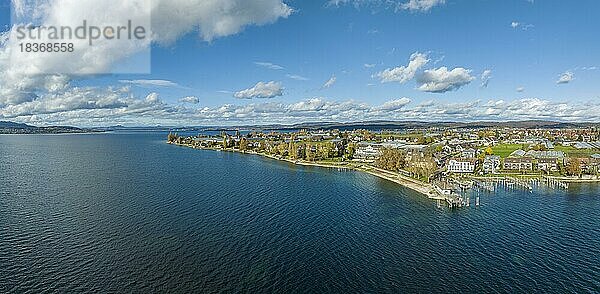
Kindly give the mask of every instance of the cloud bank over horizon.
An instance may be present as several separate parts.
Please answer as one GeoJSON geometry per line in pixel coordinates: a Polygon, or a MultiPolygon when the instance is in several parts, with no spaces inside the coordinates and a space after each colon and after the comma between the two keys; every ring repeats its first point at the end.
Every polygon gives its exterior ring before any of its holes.
{"type": "MultiPolygon", "coordinates": [[[[152,34],[148,42],[130,46],[100,43],[73,56],[36,54],[15,63],[11,58],[18,45],[13,38],[16,31],[9,25],[0,35],[0,119],[42,125],[106,126],[111,125],[177,125],[258,124],[330,121],[346,122],[368,120],[518,120],[539,119],[563,121],[600,121],[599,91],[589,81],[598,77],[598,66],[571,56],[548,68],[540,60],[550,63],[554,60],[546,56],[538,58],[521,57],[507,51],[493,52],[470,48],[479,44],[468,44],[447,32],[440,32],[439,25],[449,25],[438,16],[453,10],[461,3],[442,0],[323,0],[312,6],[289,0],[126,0],[115,6],[113,1],[82,0],[13,0],[17,14],[31,17],[44,23],[59,19],[64,23],[77,25],[82,18],[101,23],[109,16],[123,20],[130,18],[139,3],[150,2],[142,11],[152,11],[152,34]],[[159,48],[157,75],[102,75],[34,74],[58,66],[82,68],[91,73],[120,64],[132,55],[150,48],[159,48]],[[390,23],[419,21],[423,26],[397,34],[389,29],[390,23]],[[306,30],[305,23],[309,9],[320,9],[323,19],[313,24],[321,30],[306,30]],[[367,22],[355,23],[340,13],[349,11],[364,16],[367,22]],[[350,23],[339,28],[328,27],[328,21],[334,16],[350,23]],[[436,41],[447,36],[445,43],[436,41]],[[417,40],[422,34],[426,40],[417,40]]],[[[506,21],[496,23],[500,31],[492,34],[519,47],[531,42],[542,25],[534,26],[524,17],[507,25],[506,21]]]]}
{"type": "Polygon", "coordinates": [[[582,103],[555,102],[537,98],[527,98],[511,101],[501,100],[476,100],[461,102],[441,102],[433,100],[418,103],[407,97],[391,99],[381,104],[374,105],[351,99],[347,100],[336,100],[320,97],[310,98],[295,102],[268,101],[239,105],[226,103],[218,106],[196,106],[199,101],[198,97],[181,97],[179,105],[165,103],[155,91],[142,98],[136,98],[126,86],[121,88],[73,88],[63,94],[62,98],[50,97],[7,107],[0,108],[0,120],[7,120],[38,125],[70,125],[88,127],[109,126],[117,124],[135,126],[168,125],[177,126],[220,125],[265,125],[274,123],[289,124],[326,121],[347,122],[378,120],[457,121],[547,120],[571,122],[600,122],[600,102],[594,101],[582,103]]]}

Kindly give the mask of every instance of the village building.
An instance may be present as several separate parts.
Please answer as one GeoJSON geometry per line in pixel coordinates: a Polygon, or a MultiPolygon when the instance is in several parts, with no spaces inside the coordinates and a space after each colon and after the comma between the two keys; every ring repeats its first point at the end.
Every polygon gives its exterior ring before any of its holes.
{"type": "Polygon", "coordinates": [[[561,159],[565,158],[565,153],[562,151],[540,151],[530,150],[526,152],[525,156],[532,157],[536,159],[544,158],[548,158],[561,159]]]}
{"type": "Polygon", "coordinates": [[[569,158],[567,164],[568,164],[572,161],[577,161],[582,172],[588,174],[598,174],[600,166],[600,160],[599,158],[592,155],[592,156],[588,157],[576,158],[569,158]]]}
{"type": "Polygon", "coordinates": [[[559,167],[559,162],[557,158],[551,157],[547,157],[549,158],[539,158],[537,161],[537,168],[538,170],[542,170],[547,172],[554,171],[558,171],[559,167]]]}
{"type": "Polygon", "coordinates": [[[369,161],[373,161],[377,159],[378,159],[381,154],[380,148],[378,146],[370,145],[360,145],[356,150],[354,154],[354,158],[360,160],[369,161]]]}
{"type": "Polygon", "coordinates": [[[518,157],[522,157],[526,155],[526,152],[520,149],[518,149],[514,151],[508,156],[513,158],[518,157]]]}
{"type": "Polygon", "coordinates": [[[474,172],[477,165],[477,160],[473,158],[453,158],[455,159],[450,159],[447,166],[447,170],[448,172],[457,173],[472,173],[474,172]]]}
{"type": "Polygon", "coordinates": [[[499,173],[501,166],[501,160],[500,156],[494,155],[489,155],[484,158],[483,166],[482,168],[484,173],[489,174],[494,174],[499,173]]]}
{"type": "Polygon", "coordinates": [[[509,157],[504,160],[504,164],[503,166],[504,170],[508,170],[515,171],[515,170],[522,171],[529,171],[533,170],[533,158],[529,157],[509,157]]]}
{"type": "Polygon", "coordinates": [[[466,149],[461,152],[461,157],[464,158],[476,158],[477,154],[477,151],[475,149],[469,148],[470,149],[466,149]]]}

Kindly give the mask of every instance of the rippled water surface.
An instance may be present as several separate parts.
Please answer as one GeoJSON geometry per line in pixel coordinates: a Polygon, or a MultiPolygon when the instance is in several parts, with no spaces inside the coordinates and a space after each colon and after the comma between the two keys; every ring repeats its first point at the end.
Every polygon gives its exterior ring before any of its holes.
{"type": "Polygon", "coordinates": [[[162,133],[118,134],[39,136],[0,136],[0,292],[37,293],[45,290],[63,292],[242,292],[317,293],[482,292],[600,292],[600,198],[598,185],[579,185],[566,192],[537,189],[533,194],[515,191],[481,196],[482,206],[453,212],[436,208],[434,203],[391,183],[366,174],[292,165],[249,155],[195,150],[167,145],[162,133]]]}

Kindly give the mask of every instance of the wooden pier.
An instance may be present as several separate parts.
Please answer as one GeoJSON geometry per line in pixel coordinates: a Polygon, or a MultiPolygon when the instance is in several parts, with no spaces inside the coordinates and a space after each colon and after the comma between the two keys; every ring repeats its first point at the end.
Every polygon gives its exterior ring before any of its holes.
{"type": "Polygon", "coordinates": [[[552,188],[556,188],[568,190],[569,186],[569,183],[548,177],[544,177],[545,182],[548,186],[552,188]]]}
{"type": "Polygon", "coordinates": [[[431,192],[430,198],[437,201],[437,207],[440,208],[444,202],[450,209],[462,208],[471,206],[471,202],[470,197],[475,197],[474,205],[478,208],[481,204],[480,195],[483,193],[492,194],[498,190],[515,190],[526,191],[533,193],[534,188],[537,189],[547,187],[554,189],[569,189],[569,182],[560,179],[547,176],[539,177],[498,176],[488,178],[484,177],[462,178],[449,178],[434,184],[434,191],[431,192]]]}

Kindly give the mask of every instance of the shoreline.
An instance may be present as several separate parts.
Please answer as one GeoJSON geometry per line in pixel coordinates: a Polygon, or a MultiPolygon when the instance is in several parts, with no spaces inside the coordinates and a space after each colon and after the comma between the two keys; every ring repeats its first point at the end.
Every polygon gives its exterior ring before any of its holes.
{"type": "MultiPolygon", "coordinates": [[[[238,153],[243,154],[254,155],[296,165],[351,170],[366,173],[384,180],[393,182],[403,187],[433,200],[447,200],[452,198],[451,196],[443,195],[436,189],[434,185],[411,178],[399,173],[378,168],[374,166],[363,163],[353,162],[344,162],[339,164],[326,162],[310,162],[302,160],[294,160],[275,155],[266,154],[253,151],[243,151],[232,149],[196,147],[191,145],[174,143],[167,142],[167,144],[195,149],[238,153]]],[[[534,175],[504,175],[501,174],[487,177],[473,175],[464,177],[467,179],[485,181],[503,180],[507,179],[514,180],[544,180],[565,183],[600,183],[600,178],[587,178],[556,176],[534,175]]]]}
{"type": "Polygon", "coordinates": [[[600,183],[600,178],[593,179],[593,178],[588,179],[584,178],[577,178],[561,177],[547,176],[549,177],[544,177],[551,180],[555,180],[564,182],[573,183],[600,183]]]}
{"type": "Polygon", "coordinates": [[[217,151],[222,151],[259,156],[283,162],[287,162],[295,165],[325,168],[330,168],[352,170],[366,173],[379,178],[393,182],[402,186],[403,187],[418,193],[428,198],[435,199],[435,190],[432,184],[420,182],[416,179],[412,179],[398,173],[381,169],[371,166],[366,166],[363,164],[352,163],[338,164],[319,162],[309,162],[301,160],[294,160],[252,151],[248,152],[233,149],[211,148],[199,148],[183,144],[172,143],[166,142],[168,144],[195,149],[217,151]]]}
{"type": "Polygon", "coordinates": [[[581,178],[577,177],[555,176],[533,175],[522,175],[518,176],[504,175],[506,176],[500,175],[495,176],[486,177],[478,176],[467,176],[467,178],[485,181],[495,180],[512,179],[529,180],[527,179],[540,180],[547,180],[558,181],[568,183],[600,183],[600,178],[581,178]]]}
{"type": "Polygon", "coordinates": [[[355,169],[355,170],[367,173],[374,176],[396,183],[406,188],[423,195],[431,199],[433,199],[437,196],[432,184],[416,182],[419,180],[414,180],[400,174],[388,171],[383,170],[373,167],[368,167],[372,169],[370,170],[359,168],[355,169]]]}

